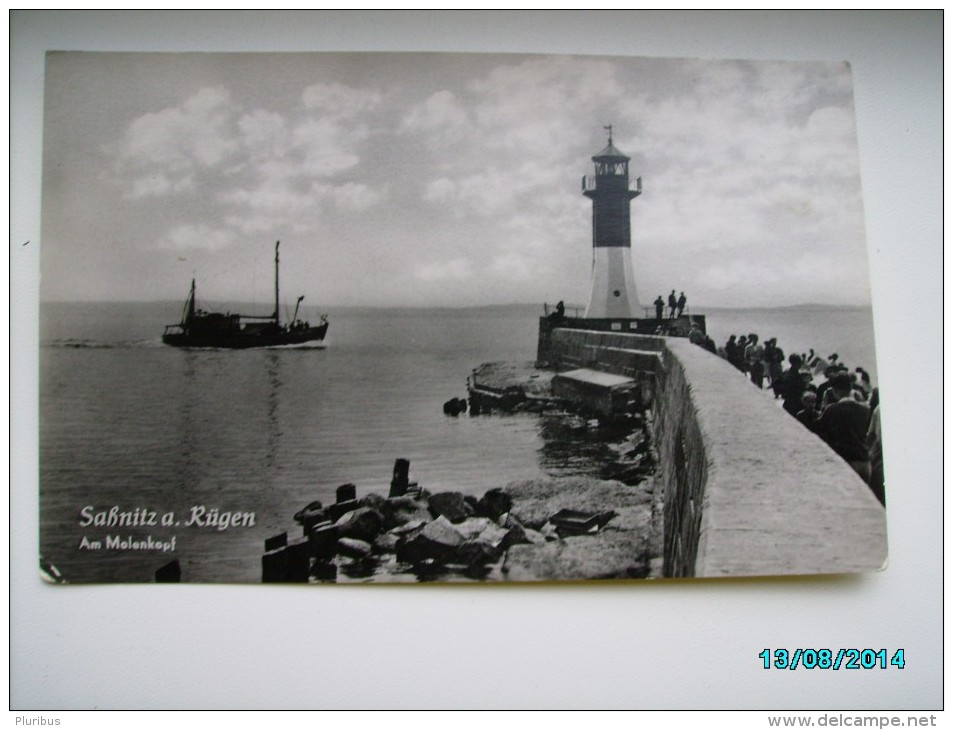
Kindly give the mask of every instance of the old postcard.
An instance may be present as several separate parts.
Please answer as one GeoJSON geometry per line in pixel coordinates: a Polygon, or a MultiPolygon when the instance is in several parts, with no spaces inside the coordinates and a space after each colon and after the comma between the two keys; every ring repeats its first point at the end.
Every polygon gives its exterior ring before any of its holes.
{"type": "Polygon", "coordinates": [[[879,398],[850,68],[847,64],[611,57],[396,53],[53,53],[46,61],[40,312],[40,569],[49,582],[326,583],[452,581],[517,582],[843,573],[879,570],[888,557],[879,398]]]}

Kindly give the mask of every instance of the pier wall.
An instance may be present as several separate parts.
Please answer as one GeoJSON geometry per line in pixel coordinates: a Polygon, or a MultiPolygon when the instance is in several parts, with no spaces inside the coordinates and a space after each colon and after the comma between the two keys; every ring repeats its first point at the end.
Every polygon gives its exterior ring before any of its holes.
{"type": "Polygon", "coordinates": [[[545,360],[557,370],[584,367],[633,377],[655,390],[652,405],[653,430],[660,463],[657,481],[664,494],[664,574],[700,577],[848,573],[878,570],[884,566],[887,554],[885,511],[861,478],[818,437],[781,409],[769,391],[759,390],[725,360],[683,339],[628,334],[552,328],[546,335],[545,360]]]}

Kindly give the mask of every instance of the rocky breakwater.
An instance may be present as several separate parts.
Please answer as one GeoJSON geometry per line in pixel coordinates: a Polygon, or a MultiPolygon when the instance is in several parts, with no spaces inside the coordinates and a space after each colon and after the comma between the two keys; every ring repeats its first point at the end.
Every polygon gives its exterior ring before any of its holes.
{"type": "Polygon", "coordinates": [[[393,582],[424,580],[546,580],[596,578],[647,577],[651,568],[646,536],[651,519],[651,494],[646,490],[601,482],[574,485],[549,480],[515,483],[505,488],[490,488],[481,498],[452,491],[431,493],[416,486],[393,487],[388,498],[372,492],[358,499],[355,484],[339,486],[335,503],[325,506],[315,500],[293,516],[302,529],[302,537],[289,540],[287,531],[266,541],[262,564],[262,582],[393,582]],[[629,491],[628,499],[619,500],[618,488],[629,491]]]}

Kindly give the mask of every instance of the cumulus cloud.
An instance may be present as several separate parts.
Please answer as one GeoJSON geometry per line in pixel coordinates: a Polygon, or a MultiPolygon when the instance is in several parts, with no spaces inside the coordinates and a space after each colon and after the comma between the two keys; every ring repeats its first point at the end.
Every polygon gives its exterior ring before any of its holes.
{"type": "MultiPolygon", "coordinates": [[[[383,98],[378,92],[332,83],[311,85],[301,92],[301,109],[244,109],[224,87],[203,87],[177,105],[141,115],[130,122],[120,142],[111,149],[125,198],[140,200],[184,194],[200,195],[205,202],[217,207],[224,225],[245,236],[267,231],[307,227],[323,200],[343,211],[364,210],[381,200],[382,188],[336,177],[360,164],[360,147],[369,136],[368,125],[352,121],[355,116],[371,114],[383,98]]],[[[198,235],[188,226],[172,229],[162,238],[165,247],[224,247],[235,237],[198,235]]]]}
{"type": "Polygon", "coordinates": [[[196,170],[213,167],[221,163],[237,150],[237,142],[234,132],[234,117],[236,109],[227,90],[220,88],[203,88],[178,106],[143,115],[132,121],[119,144],[116,156],[119,170],[131,176],[133,183],[131,197],[139,197],[189,189],[196,170]]]}
{"type": "Polygon", "coordinates": [[[203,224],[182,224],[171,229],[159,240],[159,248],[181,252],[190,251],[201,251],[214,252],[228,248],[234,243],[233,236],[229,231],[203,224]]]}

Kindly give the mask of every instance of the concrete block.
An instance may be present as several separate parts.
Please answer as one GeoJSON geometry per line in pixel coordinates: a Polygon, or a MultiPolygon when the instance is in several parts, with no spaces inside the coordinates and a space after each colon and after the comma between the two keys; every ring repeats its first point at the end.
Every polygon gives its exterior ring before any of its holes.
{"type": "Polygon", "coordinates": [[[310,553],[316,560],[329,560],[335,556],[338,537],[336,528],[330,523],[326,523],[314,527],[309,533],[308,538],[310,553]]]}
{"type": "Polygon", "coordinates": [[[310,569],[310,560],[311,558],[309,540],[303,537],[290,542],[285,549],[287,556],[287,571],[286,580],[289,582],[307,582],[309,577],[310,569]]]}
{"type": "Polygon", "coordinates": [[[288,544],[288,535],[287,531],[266,539],[264,544],[265,552],[269,552],[285,546],[288,544]]]}
{"type": "Polygon", "coordinates": [[[338,486],[336,490],[336,502],[339,503],[351,501],[356,499],[356,485],[352,483],[349,483],[338,486]]]}
{"type": "Polygon", "coordinates": [[[279,582],[286,582],[288,573],[288,557],[287,546],[265,553],[262,557],[262,583],[279,582]]]}

